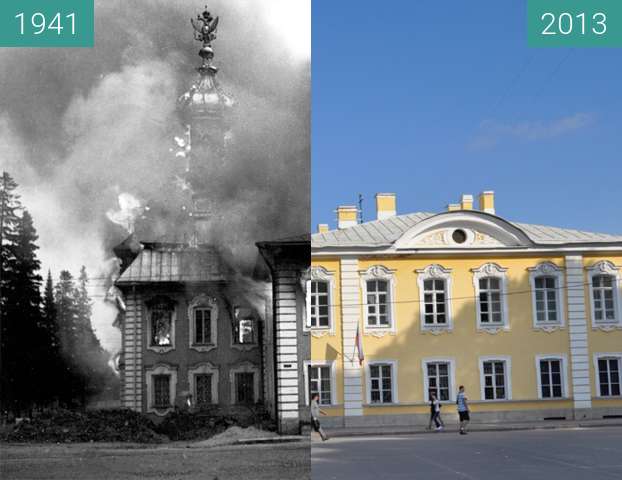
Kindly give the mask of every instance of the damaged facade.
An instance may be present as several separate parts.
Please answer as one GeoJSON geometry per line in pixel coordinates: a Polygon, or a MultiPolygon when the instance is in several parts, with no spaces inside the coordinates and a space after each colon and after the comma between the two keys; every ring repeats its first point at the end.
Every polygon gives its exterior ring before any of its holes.
{"type": "MultiPolygon", "coordinates": [[[[195,38],[202,43],[199,54],[202,59],[197,80],[179,100],[180,113],[186,132],[185,138],[175,138],[186,163],[185,183],[191,205],[178,221],[172,222],[167,231],[156,233],[148,218],[136,224],[133,233],[114,250],[121,263],[121,273],[115,283],[123,311],[116,322],[122,332],[122,355],[119,363],[122,383],[121,405],[159,419],[178,408],[196,412],[204,410],[241,415],[261,406],[277,419],[280,432],[297,433],[300,429],[299,405],[304,405],[304,399],[296,399],[292,407],[280,397],[286,390],[280,390],[283,369],[291,370],[296,389],[287,390],[297,397],[299,379],[295,326],[301,322],[294,321],[294,333],[282,333],[281,324],[272,322],[273,305],[279,315],[279,299],[273,304],[269,269],[257,253],[258,263],[253,271],[239,272],[230,253],[225,253],[209,240],[210,218],[217,214],[210,200],[211,173],[227,160],[227,143],[231,137],[226,119],[235,102],[220,87],[216,78],[217,69],[212,62],[214,55],[211,43],[214,38],[218,20],[205,11],[192,22],[196,31],[195,38]]],[[[297,279],[310,263],[310,241],[306,238],[306,255],[299,258],[293,274],[297,279]]],[[[294,309],[303,310],[304,295],[295,293],[294,309]]],[[[272,269],[273,278],[280,279],[278,271],[272,269]]]]}

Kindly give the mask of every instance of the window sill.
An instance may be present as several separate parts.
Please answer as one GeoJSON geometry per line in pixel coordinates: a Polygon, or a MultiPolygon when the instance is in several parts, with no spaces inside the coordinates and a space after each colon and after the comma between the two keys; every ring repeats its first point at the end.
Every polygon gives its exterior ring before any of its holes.
{"type": "Polygon", "coordinates": [[[207,352],[211,350],[216,348],[217,346],[216,344],[202,345],[193,344],[188,347],[199,352],[207,352]]]}
{"type": "Polygon", "coordinates": [[[598,322],[594,321],[593,323],[592,321],[592,330],[599,330],[607,332],[612,331],[619,329],[622,329],[622,325],[619,321],[611,322],[598,322]]]}
{"type": "Polygon", "coordinates": [[[504,331],[509,331],[510,329],[508,325],[503,324],[487,325],[479,324],[477,328],[478,333],[479,332],[483,332],[487,333],[494,334],[504,331]]]}
{"type": "Polygon", "coordinates": [[[169,345],[171,346],[148,346],[147,349],[154,352],[161,354],[169,352],[173,350],[174,350],[174,345],[169,345]]]}
{"type": "Polygon", "coordinates": [[[388,402],[384,403],[373,403],[363,404],[362,406],[365,408],[373,408],[384,407],[399,406],[403,406],[398,402],[388,402]]]}
{"type": "Polygon", "coordinates": [[[391,326],[383,327],[379,327],[373,326],[375,327],[365,326],[363,334],[367,336],[372,335],[370,336],[382,337],[386,335],[396,335],[396,330],[391,326]]]}
{"type": "Polygon", "coordinates": [[[258,343],[254,343],[250,344],[231,344],[231,348],[242,351],[249,351],[254,349],[258,347],[258,343]]]}
{"type": "Polygon", "coordinates": [[[424,333],[440,334],[445,333],[451,333],[453,330],[451,326],[447,325],[433,325],[435,326],[427,325],[423,325],[420,330],[424,333]]]}

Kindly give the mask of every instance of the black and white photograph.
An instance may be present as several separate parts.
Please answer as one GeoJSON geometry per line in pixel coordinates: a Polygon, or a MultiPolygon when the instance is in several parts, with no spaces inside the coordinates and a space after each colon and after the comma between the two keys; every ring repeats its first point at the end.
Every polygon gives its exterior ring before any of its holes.
{"type": "Polygon", "coordinates": [[[311,9],[310,0],[216,0],[208,2],[95,0],[93,48],[0,48],[0,120],[1,350],[1,479],[295,479],[310,478],[309,409],[304,397],[302,366],[311,348],[296,319],[303,314],[310,257],[310,87],[311,9]]]}

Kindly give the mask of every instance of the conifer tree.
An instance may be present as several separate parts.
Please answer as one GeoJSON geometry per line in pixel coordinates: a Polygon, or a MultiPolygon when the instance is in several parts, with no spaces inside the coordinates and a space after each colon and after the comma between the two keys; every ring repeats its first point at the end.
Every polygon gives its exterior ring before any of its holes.
{"type": "Polygon", "coordinates": [[[14,265],[13,248],[15,241],[16,230],[19,219],[18,214],[20,207],[19,197],[16,193],[17,184],[8,173],[3,171],[0,180],[0,394],[0,406],[2,413],[14,409],[16,400],[13,383],[14,377],[11,373],[11,349],[13,333],[8,318],[7,311],[9,283],[12,277],[14,265]]]}

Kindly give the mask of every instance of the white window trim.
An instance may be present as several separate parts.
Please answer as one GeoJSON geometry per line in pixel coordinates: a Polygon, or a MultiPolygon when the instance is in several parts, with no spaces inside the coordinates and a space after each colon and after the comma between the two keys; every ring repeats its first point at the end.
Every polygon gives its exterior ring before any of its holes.
{"type": "Polygon", "coordinates": [[[532,303],[532,314],[533,328],[539,330],[551,332],[565,327],[565,300],[563,295],[565,284],[563,269],[551,262],[540,262],[536,267],[528,268],[530,280],[532,303]],[[537,313],[536,288],[535,284],[537,277],[552,277],[556,279],[556,292],[557,320],[554,322],[538,322],[537,313]]]}
{"type": "Polygon", "coordinates": [[[146,347],[149,350],[160,354],[169,352],[175,349],[176,335],[175,336],[177,319],[177,303],[169,297],[161,295],[156,295],[156,296],[146,302],[145,301],[145,306],[147,314],[146,347]],[[150,304],[158,298],[164,297],[172,304],[171,317],[171,345],[151,345],[152,321],[152,313],[153,309],[150,304]]]}
{"type": "Polygon", "coordinates": [[[212,376],[211,382],[212,400],[212,404],[217,405],[219,402],[218,396],[219,376],[219,368],[208,362],[203,362],[188,369],[188,380],[190,388],[190,391],[193,397],[193,404],[198,407],[195,380],[195,376],[201,374],[211,374],[212,376]]]}
{"type": "MultiPolygon", "coordinates": [[[[602,396],[600,393],[600,378],[598,365],[598,361],[604,359],[611,359],[613,358],[618,360],[619,376],[622,376],[622,352],[599,352],[593,354],[593,361],[595,384],[596,389],[595,394],[595,398],[606,399],[617,399],[622,398],[622,395],[616,395],[602,396]]],[[[622,378],[620,378],[621,382],[622,385],[622,378]]]]}
{"type": "Polygon", "coordinates": [[[153,413],[159,416],[164,416],[173,411],[176,399],[177,377],[177,368],[166,364],[158,364],[153,367],[146,370],[147,400],[147,413],[153,413]],[[154,404],[155,400],[153,393],[153,377],[156,375],[170,375],[169,390],[170,407],[166,409],[155,408],[154,404]]]}
{"type": "Polygon", "coordinates": [[[416,271],[418,274],[418,282],[420,302],[419,306],[420,312],[420,327],[421,331],[436,334],[453,330],[453,324],[451,298],[452,287],[451,274],[451,269],[447,269],[438,264],[433,264],[416,271]],[[424,299],[425,295],[424,282],[427,280],[436,280],[439,279],[444,280],[445,288],[445,307],[446,325],[426,325],[425,320],[425,304],[424,299]]]}
{"type": "Polygon", "coordinates": [[[592,326],[593,329],[600,329],[606,331],[622,328],[622,294],[620,269],[611,262],[607,260],[602,260],[587,268],[588,276],[588,284],[590,303],[591,306],[590,310],[592,326]],[[613,291],[614,311],[615,317],[614,321],[600,321],[598,323],[595,319],[595,314],[593,288],[593,277],[599,275],[609,275],[613,276],[613,291]]]}
{"type": "Polygon", "coordinates": [[[254,389],[253,398],[253,403],[257,403],[259,400],[259,379],[260,371],[257,366],[250,362],[246,361],[238,364],[230,368],[229,372],[230,390],[230,405],[239,405],[235,402],[236,394],[235,373],[254,373],[253,391],[254,389]]]}
{"type": "Polygon", "coordinates": [[[511,357],[504,355],[489,355],[487,356],[480,356],[478,360],[479,364],[480,382],[480,401],[488,403],[503,402],[512,401],[511,364],[511,357]],[[506,398],[502,399],[485,399],[485,391],[484,372],[483,363],[490,361],[501,361],[505,363],[504,368],[505,384],[506,398]]]}
{"type": "Polygon", "coordinates": [[[398,395],[398,360],[382,360],[374,359],[365,363],[366,391],[366,400],[368,405],[379,406],[390,406],[399,404],[398,395]],[[370,367],[376,365],[391,365],[391,390],[392,402],[379,402],[371,403],[371,382],[370,367]]]}
{"type": "Polygon", "coordinates": [[[427,365],[430,363],[449,363],[449,400],[440,402],[444,404],[454,403],[456,399],[455,393],[456,389],[455,374],[456,368],[456,360],[452,357],[426,357],[421,360],[421,363],[423,375],[423,386],[424,390],[423,395],[424,401],[428,404],[430,400],[429,395],[429,379],[427,365]]]}
{"type": "Polygon", "coordinates": [[[508,332],[510,328],[507,301],[507,278],[506,273],[508,269],[502,267],[495,263],[491,262],[483,265],[476,269],[472,269],[473,277],[473,282],[475,290],[475,300],[477,328],[478,331],[484,331],[490,333],[497,333],[503,330],[508,332]],[[501,291],[501,306],[502,324],[497,324],[489,325],[481,323],[480,293],[479,280],[490,277],[500,279],[501,291]]]}
{"type": "Polygon", "coordinates": [[[537,399],[548,401],[561,400],[569,399],[568,387],[569,383],[568,378],[568,370],[567,368],[568,362],[566,354],[540,354],[535,356],[535,361],[537,381],[537,399]],[[556,360],[560,361],[561,365],[562,397],[556,397],[546,398],[542,396],[541,371],[539,362],[543,360],[556,360]]]}
{"type": "Polygon", "coordinates": [[[309,278],[305,282],[306,319],[303,325],[303,331],[311,332],[313,336],[320,337],[327,334],[331,335],[335,335],[334,308],[334,288],[335,284],[333,271],[329,271],[321,266],[314,266],[310,268],[309,278]],[[313,327],[310,325],[311,321],[311,281],[323,281],[328,283],[328,313],[329,327],[313,327]]]}
{"type": "Polygon", "coordinates": [[[394,305],[395,299],[395,287],[396,281],[394,275],[394,270],[391,270],[381,265],[374,265],[364,271],[360,271],[362,297],[363,321],[363,334],[381,337],[387,334],[395,335],[397,330],[394,305]],[[389,323],[388,327],[370,326],[368,324],[367,297],[367,281],[371,280],[384,280],[388,282],[388,290],[389,302],[388,307],[389,323]]]}
{"type": "Polygon", "coordinates": [[[217,348],[217,332],[218,316],[219,312],[218,303],[216,299],[205,294],[201,294],[192,299],[188,306],[189,334],[188,333],[189,344],[189,348],[201,352],[207,352],[213,349],[217,348]],[[212,343],[208,345],[198,345],[194,343],[195,327],[195,321],[194,310],[197,308],[203,308],[211,310],[210,319],[211,338],[212,343]]]}
{"type": "Polygon", "coordinates": [[[335,361],[303,361],[303,370],[305,386],[305,405],[310,405],[309,398],[310,393],[309,388],[309,380],[308,367],[330,367],[330,381],[331,403],[330,405],[323,404],[322,406],[330,407],[337,404],[336,386],[337,386],[335,361]]]}

